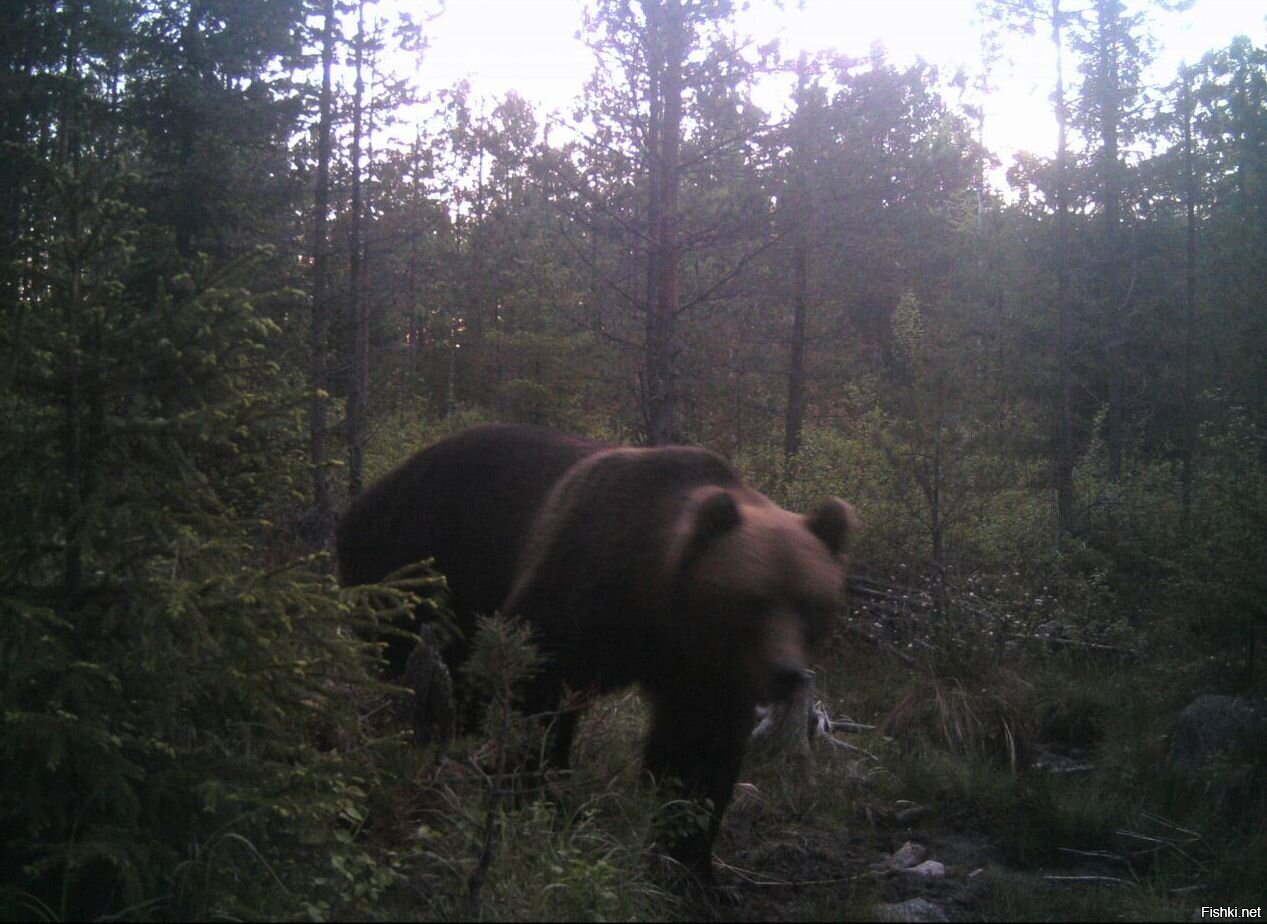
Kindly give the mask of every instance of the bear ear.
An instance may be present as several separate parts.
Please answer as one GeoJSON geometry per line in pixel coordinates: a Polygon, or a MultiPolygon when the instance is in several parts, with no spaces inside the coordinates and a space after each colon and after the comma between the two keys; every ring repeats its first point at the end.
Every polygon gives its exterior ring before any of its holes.
{"type": "Polygon", "coordinates": [[[676,574],[681,577],[688,573],[705,550],[719,538],[739,526],[742,518],[736,501],[732,494],[724,488],[714,487],[694,498],[679,522],[679,532],[675,544],[676,550],[674,556],[676,574]]]}
{"type": "Polygon", "coordinates": [[[692,544],[699,543],[705,544],[737,527],[741,520],[737,504],[732,494],[724,489],[719,489],[710,492],[699,501],[694,513],[693,537],[692,544]]]}
{"type": "Polygon", "coordinates": [[[850,504],[836,498],[829,498],[807,517],[807,527],[811,533],[824,543],[833,556],[837,556],[846,550],[850,538],[856,533],[858,526],[857,518],[850,504]]]}

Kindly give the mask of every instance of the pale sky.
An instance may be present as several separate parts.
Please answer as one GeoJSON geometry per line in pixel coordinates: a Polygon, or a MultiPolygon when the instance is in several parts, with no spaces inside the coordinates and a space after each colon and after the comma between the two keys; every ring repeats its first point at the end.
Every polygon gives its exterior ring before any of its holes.
{"type": "MultiPolygon", "coordinates": [[[[544,111],[567,108],[592,70],[594,58],[575,36],[581,24],[582,0],[447,0],[447,10],[427,28],[431,43],[417,76],[423,89],[440,89],[466,76],[476,93],[496,98],[513,88],[544,111]]],[[[741,26],[763,41],[781,34],[788,50],[834,48],[855,55],[865,54],[874,40],[883,42],[895,63],[906,63],[919,56],[938,66],[946,77],[962,66],[973,76],[979,68],[979,39],[974,0],[804,0],[804,9],[798,12],[796,0],[787,0],[785,13],[776,12],[769,0],[752,0],[750,9],[741,19],[741,26]]],[[[1007,162],[1015,149],[1050,153],[1055,147],[1055,130],[1048,100],[1053,81],[1053,57],[1045,34],[1008,48],[1010,59],[995,64],[992,80],[995,89],[987,109],[986,142],[1007,162]]],[[[1262,0],[1199,0],[1185,14],[1151,13],[1160,50],[1151,78],[1161,84],[1173,80],[1181,61],[1195,62],[1208,50],[1225,47],[1236,34],[1247,34],[1258,44],[1267,44],[1267,4],[1262,0]]]]}

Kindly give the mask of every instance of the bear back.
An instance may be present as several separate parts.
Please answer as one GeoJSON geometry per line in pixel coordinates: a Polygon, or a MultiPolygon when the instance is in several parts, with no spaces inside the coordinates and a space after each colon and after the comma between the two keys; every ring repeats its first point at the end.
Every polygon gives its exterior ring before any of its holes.
{"type": "MultiPolygon", "coordinates": [[[[430,558],[447,579],[450,606],[465,637],[450,654],[457,662],[463,658],[477,615],[489,615],[501,605],[510,590],[518,558],[540,506],[563,474],[580,460],[604,448],[602,443],[536,426],[491,424],[467,428],[415,454],[354,498],[337,526],[336,539],[340,581],[346,586],[377,582],[405,566],[430,558]]],[[[393,674],[402,671],[409,650],[395,640],[389,645],[388,658],[393,674]]]]}

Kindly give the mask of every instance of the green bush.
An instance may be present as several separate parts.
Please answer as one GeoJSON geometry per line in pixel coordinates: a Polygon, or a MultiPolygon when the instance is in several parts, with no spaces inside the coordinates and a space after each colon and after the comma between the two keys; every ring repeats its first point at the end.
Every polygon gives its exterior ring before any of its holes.
{"type": "MultiPolygon", "coordinates": [[[[272,527],[260,512],[293,504],[306,472],[285,463],[302,437],[294,411],[303,396],[289,392],[268,352],[278,332],[241,285],[253,261],[141,289],[128,278],[133,213],[99,189],[77,207],[94,210],[77,229],[93,239],[66,242],[93,256],[74,266],[53,266],[22,340],[5,344],[27,375],[5,395],[0,509],[10,515],[0,542],[0,915],[26,918],[270,916],[322,916],[337,896],[379,892],[393,877],[390,858],[374,857],[359,837],[377,772],[357,729],[358,692],[367,688],[374,651],[349,630],[373,617],[364,594],[342,596],[315,559],[275,567],[259,543],[272,527]]],[[[83,192],[72,176],[62,192],[70,199],[83,192]]]]}

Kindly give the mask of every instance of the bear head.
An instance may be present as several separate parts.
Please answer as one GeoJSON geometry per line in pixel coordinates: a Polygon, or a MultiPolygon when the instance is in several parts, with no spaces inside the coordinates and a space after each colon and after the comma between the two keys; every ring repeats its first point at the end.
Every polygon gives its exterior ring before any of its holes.
{"type": "Polygon", "coordinates": [[[718,690],[743,691],[758,702],[784,701],[808,678],[810,651],[825,632],[842,599],[846,576],[847,544],[857,527],[854,512],[846,502],[831,497],[808,516],[789,512],[752,488],[709,485],[695,489],[682,509],[670,547],[668,573],[673,575],[676,611],[682,623],[693,627],[705,647],[694,647],[703,654],[690,669],[710,678],[718,690]]]}

